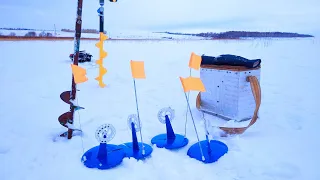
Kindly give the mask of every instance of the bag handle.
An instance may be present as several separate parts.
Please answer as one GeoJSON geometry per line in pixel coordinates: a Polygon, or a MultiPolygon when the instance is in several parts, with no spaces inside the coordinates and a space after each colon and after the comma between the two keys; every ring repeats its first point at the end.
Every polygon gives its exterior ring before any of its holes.
{"type": "MultiPolygon", "coordinates": [[[[261,90],[259,82],[256,76],[248,76],[246,79],[250,84],[253,96],[254,96],[255,104],[256,104],[254,112],[251,120],[248,126],[244,127],[237,128],[225,127],[218,127],[225,132],[223,136],[225,136],[233,134],[241,134],[243,133],[251,126],[256,122],[258,118],[258,114],[261,103],[261,90]]],[[[200,110],[201,103],[201,99],[200,98],[201,94],[199,93],[198,95],[196,104],[198,109],[200,110]]]]}
{"type": "Polygon", "coordinates": [[[218,127],[226,133],[222,136],[224,136],[232,134],[241,134],[243,133],[251,126],[257,121],[258,117],[258,113],[261,103],[261,90],[258,79],[254,76],[249,76],[246,78],[248,82],[250,82],[251,89],[254,97],[256,106],[251,120],[248,126],[244,127],[237,128],[223,127],[218,127]]]}

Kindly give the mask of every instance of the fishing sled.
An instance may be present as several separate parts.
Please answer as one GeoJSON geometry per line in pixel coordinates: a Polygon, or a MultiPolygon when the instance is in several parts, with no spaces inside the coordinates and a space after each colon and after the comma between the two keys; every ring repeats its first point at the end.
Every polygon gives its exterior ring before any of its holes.
{"type": "Polygon", "coordinates": [[[231,55],[223,55],[216,57],[202,55],[202,62],[200,68],[200,76],[206,88],[206,92],[201,92],[197,95],[196,102],[196,108],[204,113],[209,114],[228,121],[233,120],[236,122],[246,121],[250,120],[250,123],[244,127],[217,127],[225,133],[222,136],[233,134],[242,134],[257,121],[259,108],[261,103],[261,89],[259,83],[260,77],[261,61],[260,59],[250,60],[239,56],[231,55]]]}

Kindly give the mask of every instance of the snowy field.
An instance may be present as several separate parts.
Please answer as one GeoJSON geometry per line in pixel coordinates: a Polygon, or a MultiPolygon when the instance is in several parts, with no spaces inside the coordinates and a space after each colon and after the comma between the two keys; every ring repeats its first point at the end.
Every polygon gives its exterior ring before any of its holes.
{"type": "MultiPolygon", "coordinates": [[[[0,42],[1,61],[0,68],[0,180],[7,180],[86,180],[90,179],[99,180],[111,179],[116,180],[277,180],[320,180],[320,174],[318,164],[320,160],[319,121],[320,114],[319,110],[320,90],[319,71],[320,63],[319,59],[320,39],[283,40],[207,41],[182,41],[140,42],[128,41],[124,42],[106,41],[105,46],[108,56],[104,60],[104,65],[108,71],[104,78],[107,88],[99,88],[95,79],[98,73],[97,66],[89,63],[80,65],[87,69],[89,81],[78,86],[78,104],[86,108],[75,113],[75,126],[80,127],[80,123],[84,133],[83,137],[76,136],[71,140],[53,140],[66,129],[60,125],[57,119],[59,115],[67,111],[69,107],[59,97],[60,93],[71,88],[71,70],[68,55],[73,52],[73,41],[55,42],[30,41],[10,42],[0,42]],[[84,152],[98,144],[95,138],[95,130],[102,124],[111,122],[118,132],[110,143],[117,144],[131,141],[131,135],[127,125],[128,114],[136,113],[133,85],[130,68],[130,60],[144,60],[147,79],[137,81],[137,89],[144,142],[149,144],[152,137],[165,131],[165,126],[158,121],[157,114],[161,108],[171,106],[176,112],[176,117],[172,124],[176,133],[183,134],[186,109],[186,103],[180,82],[179,76],[185,77],[189,75],[188,63],[191,52],[215,56],[227,53],[238,55],[252,59],[262,58],[261,76],[262,102],[257,123],[246,131],[243,135],[222,138],[214,137],[228,145],[230,151],[217,162],[212,164],[204,164],[188,157],[186,153],[189,147],[197,141],[190,118],[187,127],[187,136],[190,141],[188,145],[179,151],[170,151],[154,147],[152,157],[144,161],[137,161],[133,159],[124,159],[122,164],[114,169],[104,171],[86,168],[80,160],[84,152]]],[[[190,96],[192,109],[201,139],[205,139],[201,114],[195,107],[196,92],[192,92],[190,96]]],[[[81,47],[94,55],[95,60],[98,56],[98,50],[95,46],[96,41],[81,41],[81,47]]],[[[193,76],[199,76],[199,72],[193,71],[193,76]]]]}

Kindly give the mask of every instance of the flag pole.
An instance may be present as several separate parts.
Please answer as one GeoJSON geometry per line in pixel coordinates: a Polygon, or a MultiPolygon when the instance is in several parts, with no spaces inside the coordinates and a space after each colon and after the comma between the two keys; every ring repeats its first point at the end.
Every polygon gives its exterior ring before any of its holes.
{"type": "Polygon", "coordinates": [[[135,95],[136,107],[138,119],[139,119],[140,135],[142,149],[142,153],[144,156],[145,152],[143,143],[142,134],[141,122],[140,120],[139,109],[137,97],[136,85],[135,78],[133,78],[134,89],[135,95]]]}
{"type": "Polygon", "coordinates": [[[191,110],[188,98],[186,93],[184,92],[187,103],[188,108],[191,116],[192,122],[193,120],[193,125],[195,130],[198,142],[199,145],[202,158],[203,162],[205,159],[201,145],[198,133],[196,127],[194,120],[193,115],[191,111],[191,110]]]}
{"type": "MultiPolygon", "coordinates": [[[[188,105],[187,107],[186,115],[185,124],[185,130],[184,137],[186,137],[187,132],[187,128],[188,114],[188,105]]],[[[193,69],[189,68],[189,77],[191,77],[191,74],[192,70],[193,69]]],[[[190,92],[189,90],[187,97],[187,101],[189,101],[190,92]]]]}

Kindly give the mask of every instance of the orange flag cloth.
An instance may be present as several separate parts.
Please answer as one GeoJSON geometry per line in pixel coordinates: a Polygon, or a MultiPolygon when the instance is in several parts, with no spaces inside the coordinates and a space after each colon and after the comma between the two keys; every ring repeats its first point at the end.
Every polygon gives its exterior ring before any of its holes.
{"type": "Polygon", "coordinates": [[[198,91],[205,92],[206,90],[202,81],[200,78],[192,77],[184,78],[180,77],[180,80],[182,84],[184,91],[184,92],[193,91],[198,91]]]}
{"type": "Polygon", "coordinates": [[[132,59],[130,63],[131,67],[132,77],[136,79],[145,79],[146,77],[144,67],[144,61],[132,61],[132,59]]]}
{"type": "Polygon", "coordinates": [[[74,78],[75,83],[77,84],[82,83],[87,81],[89,79],[86,76],[86,70],[83,68],[73,64],[71,64],[72,71],[74,78]]]}
{"type": "Polygon", "coordinates": [[[190,57],[189,63],[189,67],[195,69],[195,70],[199,70],[200,68],[202,59],[201,56],[196,55],[193,51],[190,57]]]}

